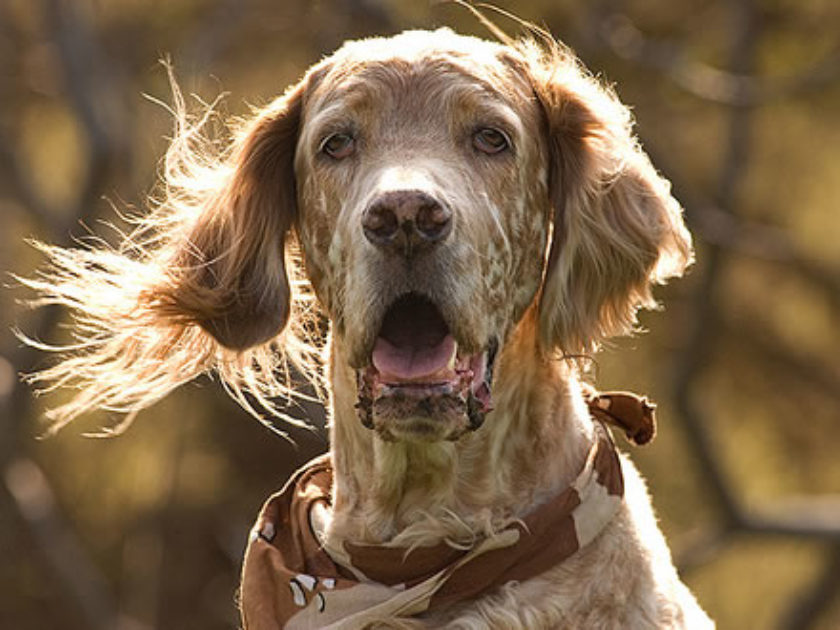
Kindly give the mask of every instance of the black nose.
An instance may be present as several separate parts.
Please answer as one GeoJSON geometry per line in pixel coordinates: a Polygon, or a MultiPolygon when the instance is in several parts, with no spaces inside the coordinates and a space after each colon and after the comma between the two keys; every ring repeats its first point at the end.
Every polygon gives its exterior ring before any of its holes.
{"type": "Polygon", "coordinates": [[[446,238],[451,230],[452,214],[448,207],[424,192],[411,190],[409,191],[389,191],[378,196],[365,210],[362,217],[362,225],[366,238],[376,246],[410,257],[416,252],[429,248],[446,238]]]}

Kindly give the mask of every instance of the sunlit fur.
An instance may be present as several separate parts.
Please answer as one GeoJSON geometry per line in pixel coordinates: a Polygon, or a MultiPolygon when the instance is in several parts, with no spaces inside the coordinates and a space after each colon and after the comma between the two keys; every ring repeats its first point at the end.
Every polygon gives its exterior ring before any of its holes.
{"type": "MultiPolygon", "coordinates": [[[[308,377],[328,383],[331,455],[335,475],[332,508],[317,519],[326,548],[340,555],[345,541],[415,546],[441,542],[461,548],[523,516],[572,482],[595,438],[575,363],[563,357],[595,350],[606,337],[632,332],[638,307],[652,306],[651,285],[682,273],[691,260],[691,244],[677,203],[632,136],[630,112],[563,47],[545,40],[495,44],[442,30],[351,42],[313,67],[297,85],[242,124],[229,150],[218,152],[200,136],[204,119],[189,124],[176,89],[176,135],[167,158],[163,199],[119,249],[62,250],[44,247],[54,266],[29,284],[43,295],[42,302],[68,305],[76,313],[79,347],[62,349],[69,358],[32,379],[76,388],[75,398],[54,413],[58,425],[97,406],[136,412],[196,375],[214,370],[242,404],[248,392],[271,410],[269,396],[289,393],[290,385],[279,366],[288,358],[308,377]],[[356,370],[366,365],[387,304],[408,290],[424,292],[438,305],[460,347],[473,354],[495,338],[501,343],[492,386],[494,408],[481,428],[456,440],[384,442],[358,421],[356,370]],[[364,238],[359,221],[365,207],[378,193],[417,188],[448,203],[453,213],[452,235],[412,266],[395,265],[364,238]],[[507,129],[515,149],[493,159],[470,152],[470,133],[487,122],[507,129]],[[357,155],[333,162],[320,151],[324,138],[350,128],[358,133],[357,155]],[[306,340],[316,304],[331,322],[323,365],[318,344],[306,340]],[[299,242],[303,264],[292,254],[299,242]]],[[[539,576],[469,602],[416,619],[382,619],[381,628],[443,627],[473,629],[708,628],[713,626],[677,576],[641,478],[625,458],[625,504],[600,536],[569,560],[539,576]]]]}
{"type": "Polygon", "coordinates": [[[593,351],[605,338],[633,332],[638,307],[655,307],[650,285],[681,275],[692,259],[691,238],[683,223],[680,205],[670,194],[670,183],[658,175],[633,134],[631,112],[620,103],[613,91],[594,80],[568,51],[558,46],[544,50],[527,41],[521,48],[534,79],[535,92],[546,110],[552,168],[550,176],[552,201],[555,209],[555,236],[550,254],[549,269],[541,299],[541,339],[547,347],[555,346],[569,354],[593,351]]]}
{"type": "Polygon", "coordinates": [[[226,149],[202,134],[215,115],[211,107],[192,120],[173,78],[175,130],[164,164],[160,196],[146,215],[131,219],[137,226],[115,249],[96,238],[89,247],[66,249],[35,243],[49,258],[50,264],[37,278],[20,280],[40,294],[34,305],[60,304],[72,313],[75,344],[55,347],[34,339],[28,342],[61,355],[59,364],[28,376],[31,382],[45,386],[41,392],[65,387],[74,393],[70,401],[48,412],[53,432],[80,415],[98,408],[125,414],[125,420],[112,429],[122,430],[140,411],[201,374],[215,372],[234,399],[257,416],[267,410],[294,422],[277,407],[277,400],[297,395],[290,382],[290,365],[319,387],[321,375],[321,349],[312,337],[314,303],[308,283],[302,275],[296,243],[288,231],[296,215],[291,162],[302,88],[293,88],[232,131],[234,138],[226,149]]]}

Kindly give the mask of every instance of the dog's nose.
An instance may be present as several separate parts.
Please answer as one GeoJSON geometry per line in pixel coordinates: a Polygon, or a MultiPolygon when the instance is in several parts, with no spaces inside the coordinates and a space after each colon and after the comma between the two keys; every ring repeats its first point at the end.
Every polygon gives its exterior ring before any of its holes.
{"type": "Polygon", "coordinates": [[[448,207],[423,191],[390,191],[380,195],[365,209],[362,219],[363,229],[367,240],[381,248],[393,250],[408,257],[415,252],[428,248],[443,240],[451,232],[452,214],[448,207]]]}

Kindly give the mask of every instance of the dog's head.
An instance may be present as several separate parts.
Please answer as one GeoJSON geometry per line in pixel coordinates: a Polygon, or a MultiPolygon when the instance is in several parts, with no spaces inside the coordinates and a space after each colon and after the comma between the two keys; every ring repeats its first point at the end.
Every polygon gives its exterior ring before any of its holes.
{"type": "Polygon", "coordinates": [[[681,273],[691,258],[690,240],[667,182],[658,176],[632,134],[629,113],[614,95],[589,76],[567,50],[524,42],[511,47],[458,35],[444,29],[348,43],[262,112],[246,130],[237,149],[232,181],[210,220],[199,222],[190,237],[190,256],[200,255],[201,264],[177,301],[188,306],[200,295],[214,294],[214,309],[196,309],[195,320],[227,347],[243,349],[275,337],[286,323],[290,293],[282,253],[288,230],[296,230],[304,255],[307,274],[331,321],[345,361],[358,373],[360,419],[387,439],[452,439],[479,424],[491,407],[493,359],[528,312],[534,319],[539,353],[592,351],[604,338],[632,330],[637,308],[652,304],[650,284],[681,273]]]}

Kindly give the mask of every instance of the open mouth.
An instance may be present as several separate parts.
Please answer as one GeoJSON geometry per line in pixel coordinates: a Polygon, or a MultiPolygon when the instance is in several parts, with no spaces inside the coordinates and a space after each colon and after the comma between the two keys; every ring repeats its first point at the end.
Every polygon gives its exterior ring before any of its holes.
{"type": "Polygon", "coordinates": [[[372,350],[370,365],[358,373],[359,399],[357,406],[361,420],[365,426],[377,430],[385,439],[397,439],[406,435],[428,439],[456,439],[466,431],[477,429],[483,422],[485,414],[492,410],[490,385],[496,350],[496,342],[488,343],[486,348],[475,354],[461,353],[457,342],[439,309],[431,300],[417,293],[408,293],[396,300],[386,312],[372,350]]]}

